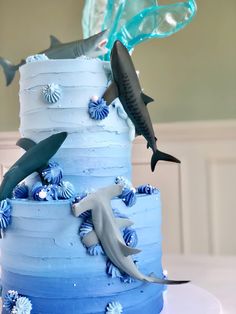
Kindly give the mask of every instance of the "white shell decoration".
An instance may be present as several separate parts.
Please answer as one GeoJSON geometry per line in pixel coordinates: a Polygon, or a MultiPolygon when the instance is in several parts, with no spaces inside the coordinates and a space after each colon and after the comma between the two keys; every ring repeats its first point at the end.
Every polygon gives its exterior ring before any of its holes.
{"type": "Polygon", "coordinates": [[[43,88],[42,93],[44,98],[47,103],[53,104],[57,102],[61,99],[62,93],[61,89],[59,85],[54,83],[52,83],[47,85],[43,88]]]}
{"type": "Polygon", "coordinates": [[[106,308],[106,314],[121,314],[123,312],[123,308],[121,304],[118,302],[112,302],[108,304],[106,308]]]}
{"type": "Polygon", "coordinates": [[[49,60],[47,56],[44,54],[35,54],[37,55],[32,55],[27,57],[26,59],[26,63],[30,63],[34,62],[43,61],[49,60]]]}

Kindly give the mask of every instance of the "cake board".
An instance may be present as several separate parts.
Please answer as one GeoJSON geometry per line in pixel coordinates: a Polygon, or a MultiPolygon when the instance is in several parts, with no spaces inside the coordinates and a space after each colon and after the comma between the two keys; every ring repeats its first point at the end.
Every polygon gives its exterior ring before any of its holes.
{"type": "Polygon", "coordinates": [[[190,314],[188,313],[195,314],[223,314],[222,307],[218,299],[213,295],[207,291],[193,284],[186,284],[188,285],[174,286],[168,286],[167,292],[164,292],[164,307],[161,314],[190,314]]]}

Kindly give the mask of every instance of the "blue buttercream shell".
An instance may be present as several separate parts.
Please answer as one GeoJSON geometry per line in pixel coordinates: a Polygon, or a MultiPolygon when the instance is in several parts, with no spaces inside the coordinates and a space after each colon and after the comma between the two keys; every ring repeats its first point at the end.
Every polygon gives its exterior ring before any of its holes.
{"type": "Polygon", "coordinates": [[[71,182],[65,181],[61,181],[58,187],[58,197],[62,199],[68,199],[72,198],[75,194],[75,190],[73,184],[69,183],[71,182]]]}
{"type": "Polygon", "coordinates": [[[137,198],[135,189],[124,188],[121,195],[120,196],[127,207],[132,207],[136,202],[137,198]]]}
{"type": "Polygon", "coordinates": [[[108,116],[109,112],[109,108],[106,104],[106,102],[103,98],[100,98],[96,99],[91,99],[88,106],[88,111],[91,118],[97,120],[102,120],[106,118],[108,116]]]}
{"type": "Polygon", "coordinates": [[[123,308],[121,304],[119,302],[115,301],[114,301],[112,302],[111,302],[107,305],[106,310],[106,314],[121,314],[123,312],[123,308]]]}
{"type": "Polygon", "coordinates": [[[7,228],[7,227],[11,222],[11,206],[8,202],[7,200],[4,200],[0,201],[0,229],[3,230],[7,228]]]}
{"type": "Polygon", "coordinates": [[[57,184],[58,185],[61,181],[63,175],[63,171],[62,169],[57,162],[53,161],[50,161],[47,168],[42,171],[42,175],[44,179],[45,180],[49,183],[53,184],[57,184]]]}
{"type": "Polygon", "coordinates": [[[61,99],[62,95],[62,93],[61,89],[59,85],[54,83],[52,83],[45,86],[42,91],[43,96],[45,101],[50,104],[53,104],[57,102],[61,99]]]}
{"type": "Polygon", "coordinates": [[[48,57],[44,54],[37,54],[29,56],[26,58],[26,63],[38,62],[39,61],[44,61],[48,60],[48,57]]]}
{"type": "Polygon", "coordinates": [[[100,255],[104,255],[104,252],[100,244],[95,244],[95,245],[88,247],[87,250],[88,254],[94,256],[100,255]]]}
{"type": "Polygon", "coordinates": [[[15,306],[13,308],[11,313],[14,314],[30,314],[32,309],[32,305],[30,300],[27,297],[21,296],[16,300],[15,306]]]}
{"type": "Polygon", "coordinates": [[[133,247],[133,248],[137,246],[138,242],[138,237],[136,232],[135,229],[131,228],[125,228],[123,232],[123,237],[125,242],[127,246],[132,247],[133,247]]]}
{"type": "Polygon", "coordinates": [[[124,186],[124,188],[130,189],[132,188],[132,184],[129,180],[122,176],[117,176],[115,179],[115,183],[118,184],[120,184],[124,186]]]}
{"type": "Polygon", "coordinates": [[[87,219],[87,220],[81,223],[79,230],[79,234],[82,239],[85,235],[93,230],[93,224],[91,220],[89,219],[87,219]]]}
{"type": "Polygon", "coordinates": [[[15,305],[16,303],[16,301],[18,297],[19,296],[17,291],[11,290],[9,290],[7,294],[4,296],[3,301],[3,308],[10,313],[15,305]]]}
{"type": "Polygon", "coordinates": [[[158,189],[154,187],[149,184],[145,185],[141,185],[137,187],[137,192],[140,194],[151,194],[158,193],[159,191],[158,189]]]}
{"type": "Polygon", "coordinates": [[[58,189],[57,185],[52,185],[54,184],[48,185],[42,185],[41,182],[37,182],[33,185],[31,193],[34,200],[41,201],[57,200],[58,198],[58,189]]]}
{"type": "Polygon", "coordinates": [[[106,273],[113,278],[122,278],[123,276],[123,275],[119,269],[108,259],[107,258],[106,269],[106,273]]]}
{"type": "Polygon", "coordinates": [[[29,190],[28,186],[24,183],[20,183],[22,184],[18,184],[14,189],[13,192],[13,196],[14,198],[23,199],[27,199],[29,196],[29,190]]]}

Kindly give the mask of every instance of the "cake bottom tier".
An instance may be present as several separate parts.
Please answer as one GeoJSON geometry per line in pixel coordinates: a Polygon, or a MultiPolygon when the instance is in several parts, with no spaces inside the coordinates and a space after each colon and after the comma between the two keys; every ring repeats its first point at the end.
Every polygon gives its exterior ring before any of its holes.
{"type": "MultiPolygon", "coordinates": [[[[28,298],[32,304],[31,314],[91,314],[118,313],[133,314],[159,314],[163,306],[162,294],[164,289],[163,285],[143,282],[122,276],[118,269],[107,263],[107,256],[100,254],[99,248],[89,253],[96,254],[91,256],[81,242],[79,230],[85,218],[75,218],[71,212],[70,201],[62,201],[40,202],[25,200],[12,200],[12,222],[7,231],[5,237],[1,242],[2,258],[1,256],[3,297],[11,290],[17,290],[19,294],[28,298]]],[[[112,208],[127,216],[134,222],[131,231],[136,233],[138,239],[137,248],[142,249],[141,253],[132,256],[139,270],[146,275],[153,273],[158,277],[163,277],[161,261],[161,217],[160,194],[138,195],[136,205],[127,208],[121,199],[112,199],[112,208]]],[[[3,314],[11,313],[7,308],[3,308],[3,314]]]]}

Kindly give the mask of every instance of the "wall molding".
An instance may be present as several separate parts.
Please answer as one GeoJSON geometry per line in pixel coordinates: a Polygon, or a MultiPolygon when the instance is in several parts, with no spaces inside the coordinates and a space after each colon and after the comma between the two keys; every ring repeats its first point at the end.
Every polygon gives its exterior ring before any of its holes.
{"type": "Polygon", "coordinates": [[[16,148],[16,142],[19,138],[20,136],[19,132],[15,131],[11,131],[7,132],[0,132],[0,149],[9,148],[16,148]]]}
{"type": "MultiPolygon", "coordinates": [[[[193,140],[201,140],[208,139],[206,140],[232,139],[236,139],[236,118],[231,120],[226,120],[204,121],[190,121],[184,122],[162,123],[154,123],[154,129],[155,133],[158,139],[162,139],[164,141],[172,141],[176,140],[180,141],[193,140]]],[[[143,137],[137,137],[135,141],[137,143],[144,141],[143,137]]]]}

